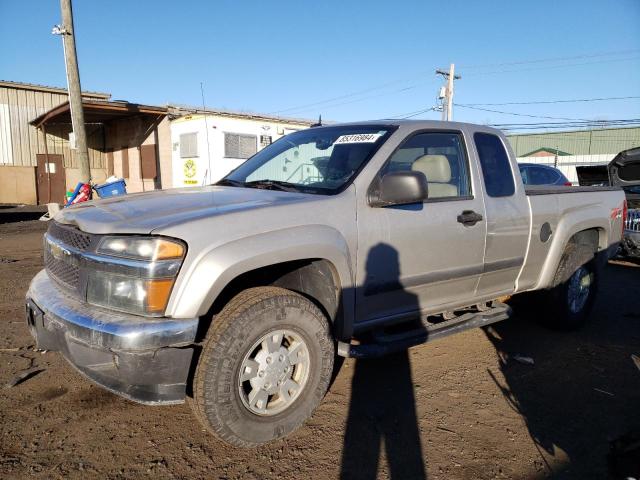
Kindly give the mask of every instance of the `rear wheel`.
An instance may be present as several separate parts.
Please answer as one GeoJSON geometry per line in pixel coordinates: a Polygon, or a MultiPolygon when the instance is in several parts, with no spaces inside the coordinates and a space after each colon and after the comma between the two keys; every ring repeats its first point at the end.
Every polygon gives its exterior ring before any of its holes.
{"type": "Polygon", "coordinates": [[[209,430],[226,442],[243,447],[255,446],[285,436],[300,426],[319,404],[329,386],[334,362],[334,344],[326,317],[311,301],[292,291],[274,287],[261,287],[246,290],[235,296],[215,319],[207,335],[195,374],[192,406],[196,415],[209,430]]]}
{"type": "Polygon", "coordinates": [[[548,312],[544,322],[551,327],[562,330],[572,330],[581,327],[588,319],[594,303],[597,291],[599,276],[599,270],[591,248],[587,246],[569,244],[562,257],[553,283],[557,285],[544,293],[548,312]],[[591,259],[583,263],[589,256],[591,259]]]}

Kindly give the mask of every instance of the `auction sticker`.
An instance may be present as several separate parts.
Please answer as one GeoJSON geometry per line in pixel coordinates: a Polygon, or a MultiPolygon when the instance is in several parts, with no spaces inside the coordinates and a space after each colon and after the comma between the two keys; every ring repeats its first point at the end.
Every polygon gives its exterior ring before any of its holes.
{"type": "Polygon", "coordinates": [[[385,132],[377,132],[375,133],[365,133],[344,135],[340,136],[334,143],[335,144],[365,143],[375,143],[385,132]]]}

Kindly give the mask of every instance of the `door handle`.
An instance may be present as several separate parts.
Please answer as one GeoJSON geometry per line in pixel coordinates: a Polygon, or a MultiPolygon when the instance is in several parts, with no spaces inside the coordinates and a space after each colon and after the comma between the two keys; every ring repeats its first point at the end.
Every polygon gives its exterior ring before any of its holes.
{"type": "Polygon", "coordinates": [[[465,210],[457,216],[457,221],[465,226],[473,226],[478,222],[483,220],[483,216],[471,210],[465,210]]]}

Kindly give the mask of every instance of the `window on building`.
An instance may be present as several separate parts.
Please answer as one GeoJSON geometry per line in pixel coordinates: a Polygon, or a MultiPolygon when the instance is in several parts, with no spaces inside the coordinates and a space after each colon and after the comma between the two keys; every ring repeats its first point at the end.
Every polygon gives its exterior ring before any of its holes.
{"type": "Polygon", "coordinates": [[[263,148],[271,144],[272,142],[272,137],[269,135],[261,135],[260,138],[260,143],[262,148],[263,148]]]}
{"type": "Polygon", "coordinates": [[[480,162],[486,191],[490,197],[504,197],[513,195],[515,192],[515,186],[508,155],[499,137],[492,134],[478,132],[474,134],[474,139],[480,162]]]}
{"type": "Polygon", "coordinates": [[[257,151],[257,136],[252,135],[229,133],[225,133],[225,157],[230,158],[247,159],[254,155],[257,151]]]}
{"type": "Polygon", "coordinates": [[[180,157],[185,158],[198,157],[197,140],[197,132],[193,133],[186,133],[180,135],[180,157]]]}
{"type": "Polygon", "coordinates": [[[419,171],[424,173],[427,179],[429,191],[429,198],[458,197],[468,197],[471,193],[468,165],[462,138],[460,133],[440,133],[430,132],[415,135],[407,140],[392,156],[384,167],[383,172],[398,171],[419,171]]]}

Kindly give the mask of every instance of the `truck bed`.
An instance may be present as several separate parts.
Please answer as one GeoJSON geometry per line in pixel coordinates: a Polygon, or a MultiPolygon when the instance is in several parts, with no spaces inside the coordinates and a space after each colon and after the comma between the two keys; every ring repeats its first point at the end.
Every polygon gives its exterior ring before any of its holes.
{"type": "Polygon", "coordinates": [[[525,262],[518,279],[517,291],[548,288],[554,274],[567,240],[578,231],[590,228],[600,230],[604,236],[601,240],[600,248],[605,248],[616,241],[622,226],[621,214],[624,197],[620,188],[587,186],[581,187],[557,186],[532,186],[525,189],[528,200],[531,219],[530,228],[530,238],[525,262]]]}

